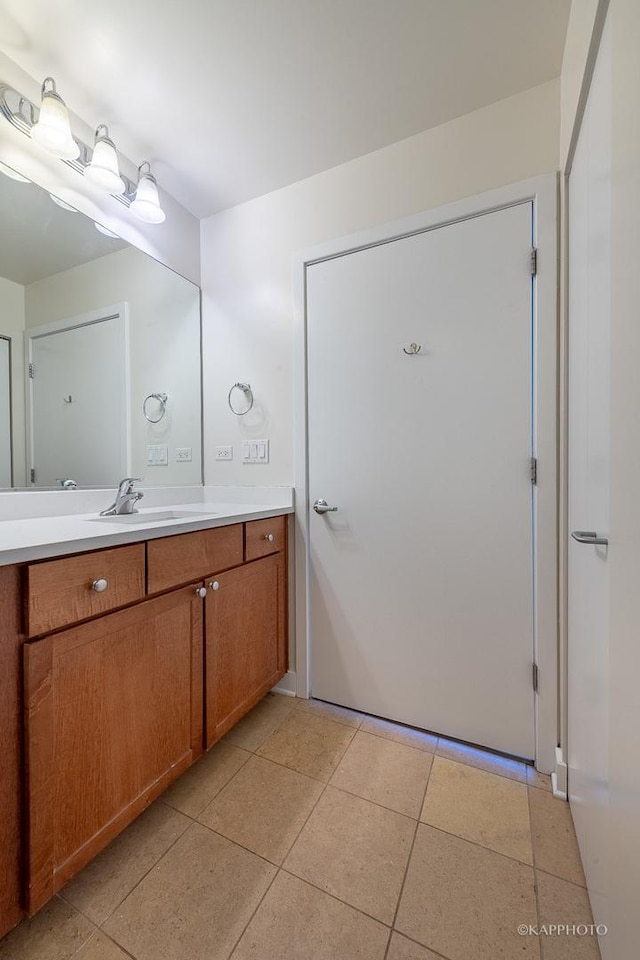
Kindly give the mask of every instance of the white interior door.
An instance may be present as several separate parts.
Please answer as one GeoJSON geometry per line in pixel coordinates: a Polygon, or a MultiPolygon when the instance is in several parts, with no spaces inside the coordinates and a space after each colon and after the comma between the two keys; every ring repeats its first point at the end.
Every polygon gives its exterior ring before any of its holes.
{"type": "Polygon", "coordinates": [[[532,286],[529,264],[532,230],[532,203],[524,203],[308,266],[307,275],[309,488],[311,503],[322,497],[339,510],[310,517],[310,676],[312,695],[524,757],[534,757],[531,440],[532,436],[532,286]],[[421,346],[417,354],[407,355],[411,342],[421,346]]]}
{"type": "Polygon", "coordinates": [[[71,322],[28,330],[29,348],[28,353],[32,367],[30,407],[31,465],[37,486],[54,486],[59,479],[70,478],[84,486],[114,485],[128,472],[128,384],[126,357],[126,327],[123,314],[106,314],[101,317],[78,318],[71,322]]]}
{"type": "MultiPolygon", "coordinates": [[[[609,26],[605,27],[569,181],[569,518],[569,530],[595,533],[606,539],[609,531],[610,421],[610,357],[611,141],[611,50],[609,26]]],[[[568,556],[568,777],[569,795],[596,922],[607,924],[605,864],[607,841],[606,815],[608,800],[608,565],[606,545],[591,545],[570,537],[568,556]]]]}

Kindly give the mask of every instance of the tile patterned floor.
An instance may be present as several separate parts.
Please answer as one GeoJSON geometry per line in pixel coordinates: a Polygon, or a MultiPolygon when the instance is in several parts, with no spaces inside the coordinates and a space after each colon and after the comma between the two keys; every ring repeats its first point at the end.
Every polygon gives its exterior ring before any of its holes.
{"type": "Polygon", "coordinates": [[[591,914],[569,808],[552,797],[548,778],[517,762],[328,704],[270,695],[141,816],[34,918],[25,922],[0,942],[1,960],[349,960],[599,960],[597,942],[591,937],[519,936],[517,926],[559,923],[590,924],[591,914]]]}

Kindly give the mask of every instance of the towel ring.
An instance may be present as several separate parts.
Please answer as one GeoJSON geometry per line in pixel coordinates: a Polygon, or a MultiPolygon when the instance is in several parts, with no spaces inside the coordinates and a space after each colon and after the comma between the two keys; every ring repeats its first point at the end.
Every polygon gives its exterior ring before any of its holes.
{"type": "Polygon", "coordinates": [[[163,418],[165,416],[168,397],[166,393],[150,393],[145,399],[143,403],[143,413],[147,421],[151,423],[159,423],[163,418]],[[152,399],[158,401],[160,408],[160,414],[156,419],[148,415],[147,408],[148,401],[152,399]]]}
{"type": "Polygon", "coordinates": [[[231,411],[237,416],[244,416],[252,409],[254,402],[253,394],[250,386],[248,383],[236,382],[230,389],[228,395],[228,404],[231,411]],[[248,403],[247,409],[240,411],[234,407],[232,400],[233,391],[237,389],[242,391],[248,403]]]}

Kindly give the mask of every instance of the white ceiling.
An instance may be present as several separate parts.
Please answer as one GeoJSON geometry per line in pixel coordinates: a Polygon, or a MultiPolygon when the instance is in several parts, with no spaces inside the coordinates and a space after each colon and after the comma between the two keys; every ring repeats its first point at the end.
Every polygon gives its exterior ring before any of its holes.
{"type": "Polygon", "coordinates": [[[309,176],[546,81],[559,75],[570,0],[181,0],[0,0],[0,45],[4,53],[39,80],[52,73],[71,109],[93,126],[107,121],[121,151],[136,162],[149,158],[162,185],[189,210],[201,217],[309,176]]]}
{"type": "Polygon", "coordinates": [[[129,245],[123,240],[107,237],[97,231],[93,222],[82,214],[65,210],[56,205],[45,190],[34,184],[19,183],[0,173],[0,276],[17,283],[26,285],[114,252],[129,245]]]}

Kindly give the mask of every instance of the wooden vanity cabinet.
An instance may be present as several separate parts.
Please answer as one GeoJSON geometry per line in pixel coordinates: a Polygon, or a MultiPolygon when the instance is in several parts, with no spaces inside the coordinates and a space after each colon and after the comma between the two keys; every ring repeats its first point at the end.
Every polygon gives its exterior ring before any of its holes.
{"type": "Polygon", "coordinates": [[[172,782],[252,708],[287,672],[287,520],[283,516],[171,536],[129,545],[0,568],[0,733],[3,747],[0,762],[0,938],[26,913],[35,913],[172,782]]]}
{"type": "Polygon", "coordinates": [[[287,668],[286,552],[281,551],[224,573],[207,582],[208,591],[205,606],[205,691],[206,747],[210,747],[240,719],[282,678],[287,668]]]}
{"type": "Polygon", "coordinates": [[[196,594],[199,583],[24,645],[27,815],[27,909],[30,914],[39,908],[194,761],[202,751],[203,729],[202,599],[196,594]]]}

